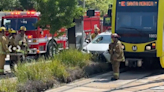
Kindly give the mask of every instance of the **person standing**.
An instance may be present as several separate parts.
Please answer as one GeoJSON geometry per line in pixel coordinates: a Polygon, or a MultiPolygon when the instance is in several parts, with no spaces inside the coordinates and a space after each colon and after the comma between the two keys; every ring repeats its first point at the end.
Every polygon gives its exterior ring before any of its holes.
{"type": "Polygon", "coordinates": [[[123,51],[121,42],[117,39],[119,38],[118,34],[115,33],[111,35],[111,37],[113,41],[113,42],[109,44],[109,50],[108,50],[111,56],[110,58],[112,66],[113,72],[113,78],[112,76],[111,80],[118,80],[119,78],[119,71],[120,63],[121,61],[125,61],[124,52],[123,51]]]}
{"type": "Polygon", "coordinates": [[[11,28],[9,29],[8,30],[8,37],[9,39],[12,35],[13,29],[11,28]]]}
{"type": "MultiPolygon", "coordinates": [[[[15,47],[17,47],[17,46],[14,41],[15,41],[15,37],[17,32],[14,30],[13,30],[10,32],[9,45],[8,44],[9,47],[12,46],[11,48],[12,52],[10,53],[16,53],[16,51],[12,49],[15,47]]],[[[16,64],[18,60],[17,57],[17,55],[10,55],[10,66],[11,70],[14,70],[14,64],[16,64]]]]}
{"type": "MultiPolygon", "coordinates": [[[[18,36],[15,37],[15,44],[20,46],[21,47],[21,51],[19,52],[23,53],[22,57],[18,58],[20,59],[19,60],[21,59],[20,58],[23,59],[24,58],[25,58],[28,53],[28,47],[29,49],[28,44],[28,40],[26,34],[25,36],[26,27],[25,26],[21,26],[20,29],[20,33],[16,35],[18,36]]],[[[21,60],[21,62],[22,61],[24,60],[21,60]]]]}
{"type": "Polygon", "coordinates": [[[97,33],[101,30],[97,27],[94,29],[94,33],[92,34],[91,35],[92,40],[99,34],[97,33]]]}
{"type": "Polygon", "coordinates": [[[5,63],[6,54],[9,53],[8,46],[7,48],[8,45],[7,40],[5,36],[5,32],[4,34],[5,29],[6,28],[2,27],[0,29],[0,75],[5,75],[4,71],[4,67],[5,63]]]}

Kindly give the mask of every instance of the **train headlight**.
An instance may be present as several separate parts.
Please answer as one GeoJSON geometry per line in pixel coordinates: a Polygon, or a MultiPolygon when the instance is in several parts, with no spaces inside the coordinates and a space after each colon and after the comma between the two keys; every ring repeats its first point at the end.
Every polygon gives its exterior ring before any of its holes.
{"type": "Polygon", "coordinates": [[[152,43],[151,43],[145,46],[145,50],[152,50],[156,49],[156,43],[154,42],[152,43]]]}
{"type": "Polygon", "coordinates": [[[146,50],[151,50],[151,46],[146,46],[146,50]]]}

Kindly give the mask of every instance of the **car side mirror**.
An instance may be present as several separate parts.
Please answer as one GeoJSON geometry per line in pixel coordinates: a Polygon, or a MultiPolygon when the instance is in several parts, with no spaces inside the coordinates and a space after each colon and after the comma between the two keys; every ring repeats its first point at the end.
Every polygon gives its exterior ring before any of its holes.
{"type": "Polygon", "coordinates": [[[90,42],[87,38],[85,41],[88,45],[90,42]]]}

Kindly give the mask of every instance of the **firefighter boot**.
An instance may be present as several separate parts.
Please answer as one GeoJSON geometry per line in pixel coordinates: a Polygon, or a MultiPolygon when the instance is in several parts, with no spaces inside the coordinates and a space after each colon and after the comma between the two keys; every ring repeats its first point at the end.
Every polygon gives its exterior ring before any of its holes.
{"type": "Polygon", "coordinates": [[[119,74],[118,73],[114,73],[114,75],[111,79],[111,81],[114,81],[119,79],[119,74]]]}

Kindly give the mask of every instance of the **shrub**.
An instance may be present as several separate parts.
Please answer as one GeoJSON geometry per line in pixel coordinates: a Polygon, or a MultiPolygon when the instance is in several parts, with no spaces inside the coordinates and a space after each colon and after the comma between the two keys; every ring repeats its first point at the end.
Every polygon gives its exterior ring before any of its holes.
{"type": "Polygon", "coordinates": [[[48,69],[49,67],[52,73],[54,77],[55,75],[55,78],[60,79],[66,78],[68,75],[67,70],[66,72],[66,67],[60,62],[62,61],[57,60],[53,59],[55,60],[52,60],[52,62],[47,63],[48,67],[48,69]]]}
{"type": "Polygon", "coordinates": [[[90,54],[84,54],[81,52],[75,49],[68,49],[70,50],[65,50],[57,55],[55,55],[55,59],[57,59],[61,61],[63,63],[68,66],[74,67],[78,66],[82,68],[83,67],[87,65],[89,63],[91,56],[90,54]]]}
{"type": "Polygon", "coordinates": [[[66,72],[66,68],[59,60],[55,60],[55,59],[49,62],[45,62],[44,59],[39,59],[38,62],[32,62],[34,63],[29,65],[25,64],[18,64],[17,71],[15,73],[16,77],[17,77],[19,82],[26,83],[28,81],[41,81],[45,82],[51,80],[49,79],[53,80],[55,76],[56,79],[63,79],[67,77],[68,75],[67,70],[66,72]]]}
{"type": "Polygon", "coordinates": [[[51,70],[48,65],[50,64],[47,63],[43,61],[45,60],[40,59],[40,61],[36,63],[34,63],[30,65],[22,64],[18,64],[17,71],[15,73],[16,77],[17,77],[19,82],[23,82],[24,83],[30,80],[33,81],[38,81],[40,80],[45,82],[50,79],[53,78],[53,75],[51,70]]]}
{"type": "Polygon", "coordinates": [[[17,92],[17,81],[9,79],[2,79],[0,85],[0,92],[17,92]]]}

